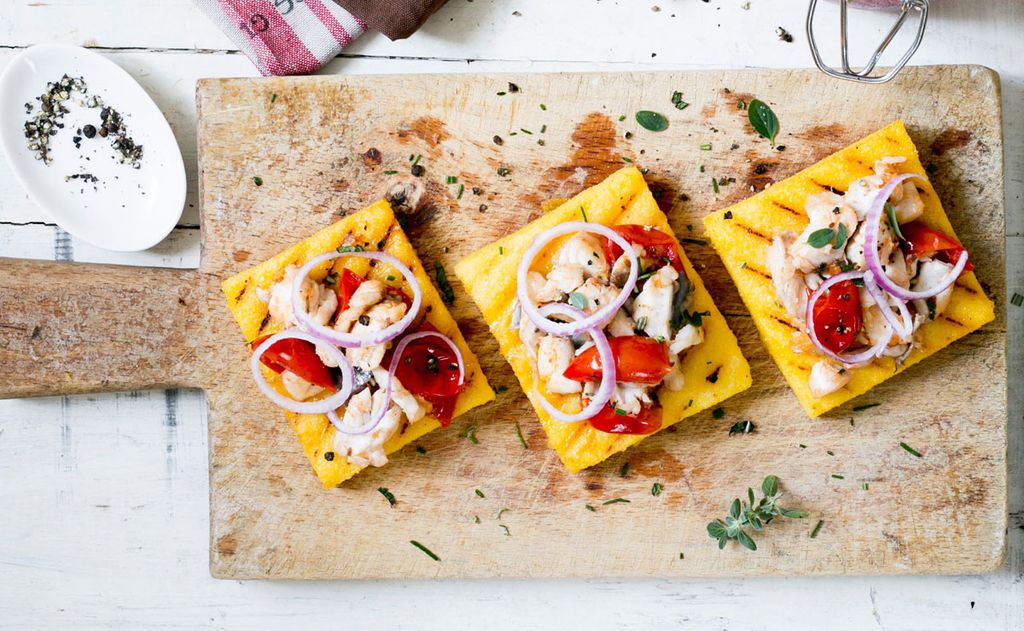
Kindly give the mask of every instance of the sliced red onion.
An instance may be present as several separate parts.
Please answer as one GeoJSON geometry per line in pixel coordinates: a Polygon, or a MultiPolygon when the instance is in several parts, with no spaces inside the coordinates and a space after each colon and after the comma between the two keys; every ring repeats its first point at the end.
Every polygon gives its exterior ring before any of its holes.
{"type": "Polygon", "coordinates": [[[896,176],[879,191],[866,217],[864,252],[866,262],[869,270],[879,285],[889,293],[900,300],[906,301],[931,298],[942,292],[954,283],[963,271],[968,261],[968,254],[965,249],[954,267],[943,280],[930,289],[922,291],[912,291],[902,287],[891,280],[885,272],[878,255],[878,234],[884,208],[894,190],[906,180],[921,177],[920,175],[909,173],[896,176]]]}
{"type": "Polygon", "coordinates": [[[894,333],[902,339],[908,339],[913,333],[913,318],[906,306],[906,302],[894,296],[889,300],[886,295],[878,286],[872,274],[865,274],[863,283],[885,319],[894,329],[894,333]],[[899,320],[891,308],[893,301],[899,312],[899,320]]]}
{"type": "Polygon", "coordinates": [[[295,316],[300,325],[320,339],[345,348],[361,348],[385,343],[401,335],[412,323],[418,315],[422,301],[422,292],[416,277],[408,267],[394,256],[384,252],[374,251],[354,251],[352,252],[331,252],[320,255],[311,259],[296,272],[292,290],[292,305],[295,316]],[[398,270],[407,281],[412,291],[412,304],[403,318],[382,330],[364,334],[354,334],[341,332],[317,323],[306,310],[306,306],[301,298],[301,285],[311,270],[321,264],[341,257],[356,257],[380,261],[398,270]]]}
{"type": "Polygon", "coordinates": [[[842,281],[861,279],[865,278],[865,272],[851,271],[841,273],[833,276],[824,281],[812,294],[807,305],[806,317],[810,338],[820,352],[832,359],[845,365],[853,365],[869,361],[879,356],[887,347],[894,333],[893,327],[886,321],[886,332],[874,346],[858,353],[837,354],[824,346],[817,337],[813,316],[814,306],[818,300],[829,288],[842,281]]]}
{"type": "MultiPolygon", "coordinates": [[[[575,423],[587,420],[598,414],[605,405],[610,401],[615,389],[616,375],[614,356],[606,336],[600,326],[594,326],[586,330],[597,348],[602,368],[602,378],[598,390],[587,406],[577,414],[567,414],[554,407],[540,391],[536,370],[534,373],[533,394],[548,414],[554,419],[564,423],[575,423]]],[[[550,315],[562,315],[570,317],[578,321],[586,318],[586,314],[580,310],[562,303],[550,303],[540,308],[538,312],[545,322],[550,322],[546,317],[550,315]]]]}
{"type": "Polygon", "coordinates": [[[369,422],[360,427],[352,428],[344,425],[341,418],[339,418],[335,409],[329,410],[327,416],[338,431],[345,434],[354,435],[364,434],[376,428],[387,413],[391,403],[392,389],[396,371],[403,353],[411,342],[426,337],[437,337],[447,344],[453,351],[456,357],[459,369],[459,384],[460,388],[465,382],[465,365],[462,354],[453,340],[443,334],[433,331],[423,331],[407,335],[399,341],[392,356],[388,370],[388,380],[386,386],[382,384],[377,385],[384,387],[384,400],[378,411],[373,416],[369,422]]]}
{"type": "Polygon", "coordinates": [[[639,260],[631,244],[615,231],[601,224],[574,221],[561,224],[547,230],[538,235],[524,254],[517,271],[517,295],[523,312],[541,331],[558,336],[571,336],[593,328],[602,329],[625,303],[635,286],[639,272],[639,260]],[[630,264],[629,275],[617,298],[607,305],[594,313],[573,322],[565,323],[552,322],[543,316],[528,295],[527,276],[534,259],[546,245],[556,238],[572,232],[586,232],[601,235],[618,245],[629,258],[630,264]]]}
{"type": "Polygon", "coordinates": [[[269,399],[283,409],[302,414],[324,414],[344,404],[352,393],[354,377],[352,366],[341,350],[323,341],[308,333],[292,329],[280,332],[268,338],[254,350],[250,360],[251,371],[259,389],[269,399]],[[338,364],[342,375],[342,385],[336,393],[324,399],[310,402],[300,402],[280,394],[267,382],[263,374],[260,360],[263,354],[277,342],[286,339],[298,339],[311,343],[327,352],[338,364]]]}

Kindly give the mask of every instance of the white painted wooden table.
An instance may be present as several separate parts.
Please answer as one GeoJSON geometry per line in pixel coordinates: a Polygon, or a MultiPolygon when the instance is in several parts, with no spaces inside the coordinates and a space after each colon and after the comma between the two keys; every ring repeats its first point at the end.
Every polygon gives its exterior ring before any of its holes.
{"type": "MultiPolygon", "coordinates": [[[[980,63],[999,70],[1003,81],[1006,141],[1008,288],[999,306],[1010,310],[1010,518],[1008,565],[991,576],[956,577],[699,580],[486,581],[323,583],[228,582],[208,577],[207,450],[205,403],[200,392],[174,391],[0,402],[0,628],[48,628],[62,623],[77,627],[249,628],[323,624],[354,629],[543,628],[860,629],[1024,629],[1024,433],[1022,429],[1024,308],[1008,306],[1008,296],[1024,290],[1024,4],[1019,0],[934,0],[931,25],[915,63],[980,63]]],[[[366,35],[324,71],[338,73],[377,73],[667,69],[721,67],[803,67],[811,64],[802,30],[805,0],[739,0],[453,0],[410,40],[393,43],[378,35],[366,35]],[[774,27],[783,25],[797,38],[793,45],[778,41],[774,27]]],[[[128,255],[100,251],[60,232],[27,198],[5,164],[0,164],[0,256],[189,267],[198,262],[194,82],[198,77],[255,75],[252,65],[186,0],[0,0],[0,68],[25,45],[61,41],[100,48],[137,78],[167,114],[184,153],[189,174],[188,206],[177,231],[152,251],[128,255]]],[[[866,38],[878,38],[888,17],[859,14],[866,38]]],[[[825,6],[822,15],[836,17],[835,7],[825,6]]]]}

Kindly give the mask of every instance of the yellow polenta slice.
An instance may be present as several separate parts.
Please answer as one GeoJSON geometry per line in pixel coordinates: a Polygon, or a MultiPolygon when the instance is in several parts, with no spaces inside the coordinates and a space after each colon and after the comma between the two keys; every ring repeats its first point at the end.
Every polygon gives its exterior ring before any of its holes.
{"type": "Polygon", "coordinates": [[[874,161],[889,156],[906,157],[899,170],[920,174],[924,179],[915,181],[925,206],[922,222],[951,236],[956,235],[921,164],[917,151],[901,120],[890,125],[793,176],[731,207],[708,216],[705,220],[708,236],[735,282],[768,350],[807,413],[816,417],[854,398],[994,319],[994,305],[984,293],[974,273],[965,273],[956,282],[949,306],[938,318],[923,325],[919,331],[913,351],[900,367],[894,358],[882,358],[865,367],[853,369],[852,379],[846,386],[820,399],[812,396],[808,384],[811,367],[821,356],[814,353],[795,353],[791,345],[797,329],[776,297],[773,283],[766,266],[766,249],[776,234],[788,230],[800,233],[808,223],[803,208],[807,196],[829,189],[845,192],[854,180],[873,174],[874,161]]]}
{"type": "MultiPolygon", "coordinates": [[[[426,273],[413,247],[398,224],[388,202],[381,200],[359,212],[350,215],[268,260],[224,281],[222,287],[230,309],[247,343],[278,331],[277,324],[270,324],[267,305],[259,298],[257,289],[265,290],[281,278],[287,265],[301,266],[309,259],[344,245],[359,245],[368,250],[380,250],[395,256],[412,270],[420,284],[426,320],[454,341],[461,351],[465,362],[467,387],[459,396],[453,416],[458,416],[495,398],[476,357],[469,347],[426,273]]],[[[334,428],[324,414],[298,414],[286,411],[285,415],[296,434],[316,474],[326,488],[335,486],[354,476],[362,469],[333,454],[334,428]],[[324,455],[332,453],[330,461],[324,455]]],[[[312,271],[309,276],[319,282],[329,273],[347,267],[361,276],[400,286],[401,278],[390,282],[383,271],[370,267],[368,259],[340,258],[312,271]]],[[[441,426],[434,417],[428,415],[392,437],[385,445],[386,453],[392,454],[411,442],[441,426]]],[[[283,392],[278,374],[265,371],[272,386],[283,392]]],[[[253,385],[254,396],[259,396],[253,385]]]]}
{"type": "MultiPolygon", "coordinates": [[[[638,224],[654,226],[670,235],[674,234],[637,168],[629,167],[616,172],[600,184],[584,191],[518,231],[471,254],[456,265],[455,271],[481,311],[504,356],[510,363],[524,391],[530,399],[549,439],[549,446],[556,451],[567,469],[576,472],[594,465],[642,440],[647,436],[610,434],[596,430],[586,423],[565,424],[551,418],[532,396],[533,368],[525,347],[511,324],[516,296],[516,270],[524,253],[538,234],[560,223],[584,219],[610,226],[621,224],[638,224]]],[[[658,393],[663,412],[663,429],[715,404],[751,386],[750,370],[735,338],[682,249],[677,243],[687,278],[694,284],[694,311],[711,313],[704,317],[705,341],[686,351],[682,365],[686,385],[675,393],[662,388],[658,393]]],[[[579,410],[579,396],[547,395],[552,403],[570,414],[579,410]]],[[[557,240],[535,260],[540,267],[550,264],[550,255],[562,241],[557,240]]]]}

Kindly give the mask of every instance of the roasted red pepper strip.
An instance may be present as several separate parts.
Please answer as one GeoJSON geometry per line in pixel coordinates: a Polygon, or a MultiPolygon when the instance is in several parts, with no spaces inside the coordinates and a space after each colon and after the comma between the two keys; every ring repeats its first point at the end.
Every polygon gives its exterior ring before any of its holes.
{"type": "MultiPolygon", "coordinates": [[[[336,387],[329,369],[316,353],[315,345],[307,341],[293,338],[287,338],[276,342],[264,352],[260,359],[263,364],[278,373],[287,370],[306,381],[314,385],[319,386],[332,392],[336,392],[336,387]]],[[[252,342],[252,348],[258,348],[269,336],[264,336],[252,342]]]]}
{"type": "MultiPolygon", "coordinates": [[[[659,268],[667,261],[677,271],[683,271],[683,265],[678,253],[677,244],[673,237],[657,229],[635,224],[613,225],[613,229],[629,242],[641,249],[645,257],[657,261],[647,271],[659,268]]],[[[609,266],[613,264],[624,251],[618,245],[606,239],[605,244],[605,252],[609,266]]]]}
{"type": "MultiPolygon", "coordinates": [[[[667,345],[650,338],[635,336],[612,337],[608,341],[615,359],[616,381],[656,385],[672,370],[669,360],[667,345]]],[[[602,373],[601,361],[596,347],[590,347],[574,359],[562,374],[567,378],[577,381],[600,380],[602,373]]]]}

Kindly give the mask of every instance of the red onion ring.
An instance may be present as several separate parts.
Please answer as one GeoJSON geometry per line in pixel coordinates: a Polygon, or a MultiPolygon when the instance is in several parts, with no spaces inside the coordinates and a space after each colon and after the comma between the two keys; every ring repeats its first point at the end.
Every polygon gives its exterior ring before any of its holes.
{"type": "Polygon", "coordinates": [[[422,293],[418,282],[412,271],[397,258],[384,252],[374,251],[356,252],[331,252],[320,255],[311,259],[297,271],[293,282],[292,295],[292,304],[296,319],[302,327],[321,340],[346,348],[361,348],[378,345],[390,341],[402,334],[412,323],[418,315],[422,302],[422,293]],[[361,335],[340,332],[317,323],[306,310],[305,305],[300,296],[302,283],[313,268],[325,262],[344,257],[355,257],[376,260],[391,266],[401,273],[408,283],[413,293],[411,306],[403,318],[383,330],[361,335]]]}
{"type": "Polygon", "coordinates": [[[826,280],[812,293],[807,305],[806,317],[810,338],[817,348],[826,356],[845,365],[855,365],[878,357],[887,347],[894,333],[893,327],[886,321],[886,332],[874,346],[855,354],[838,354],[825,347],[817,337],[813,315],[814,306],[820,297],[831,287],[840,282],[865,278],[865,272],[851,271],[834,275],[826,280]]]}
{"type": "Polygon", "coordinates": [[[455,342],[445,335],[435,331],[423,331],[421,332],[413,333],[401,339],[397,345],[388,368],[388,379],[385,389],[384,401],[379,410],[368,423],[354,429],[344,426],[342,419],[338,417],[336,409],[329,410],[326,414],[338,432],[350,435],[366,434],[376,428],[386,415],[391,403],[392,388],[396,371],[403,353],[411,342],[426,337],[437,337],[446,343],[453,351],[457,359],[459,370],[459,384],[460,388],[465,382],[465,365],[462,354],[455,342]]]}
{"type": "Polygon", "coordinates": [[[341,350],[328,344],[308,333],[292,329],[280,332],[268,338],[254,350],[250,360],[250,368],[258,387],[267,398],[283,409],[300,414],[324,414],[342,405],[351,395],[354,379],[352,366],[341,350]],[[342,375],[342,386],[334,395],[321,400],[310,402],[300,402],[280,394],[267,382],[263,374],[260,360],[262,356],[274,343],[286,339],[297,339],[309,342],[322,348],[337,361],[342,375]]]}
{"type": "Polygon", "coordinates": [[[879,191],[866,217],[866,231],[864,245],[864,255],[869,270],[879,285],[886,291],[898,299],[906,301],[931,298],[942,292],[954,283],[963,271],[968,261],[968,254],[965,249],[952,270],[933,288],[922,291],[912,291],[899,286],[890,279],[884,271],[877,251],[878,234],[883,210],[891,195],[899,185],[910,178],[920,178],[920,175],[909,173],[896,176],[879,191]]]}
{"type": "Polygon", "coordinates": [[[886,299],[886,294],[879,288],[872,274],[865,274],[863,283],[885,319],[894,328],[894,333],[902,339],[909,338],[913,333],[913,319],[904,301],[893,296],[896,306],[900,313],[900,320],[892,311],[890,301],[886,299]]]}
{"type": "MultiPolygon", "coordinates": [[[[598,391],[585,408],[576,414],[567,414],[554,407],[540,391],[536,371],[534,371],[533,394],[548,414],[554,419],[564,423],[575,423],[587,420],[597,415],[610,400],[614,392],[617,377],[613,352],[606,336],[600,326],[594,326],[586,330],[597,348],[602,368],[602,377],[598,391]]],[[[563,303],[550,303],[540,308],[538,313],[548,322],[547,315],[564,315],[580,320],[586,318],[586,314],[580,310],[563,303]]]]}
{"type": "Polygon", "coordinates": [[[639,260],[631,244],[615,231],[603,225],[586,222],[575,221],[564,223],[544,231],[536,237],[524,254],[517,271],[517,295],[523,312],[538,328],[546,333],[559,336],[572,336],[593,328],[600,329],[612,319],[629,297],[636,283],[639,272],[639,260]],[[575,322],[563,323],[553,322],[544,317],[530,299],[527,289],[527,276],[534,259],[546,245],[556,238],[571,232],[585,232],[598,234],[607,238],[621,247],[630,260],[630,272],[627,280],[616,299],[590,316],[585,316],[575,322]]]}

